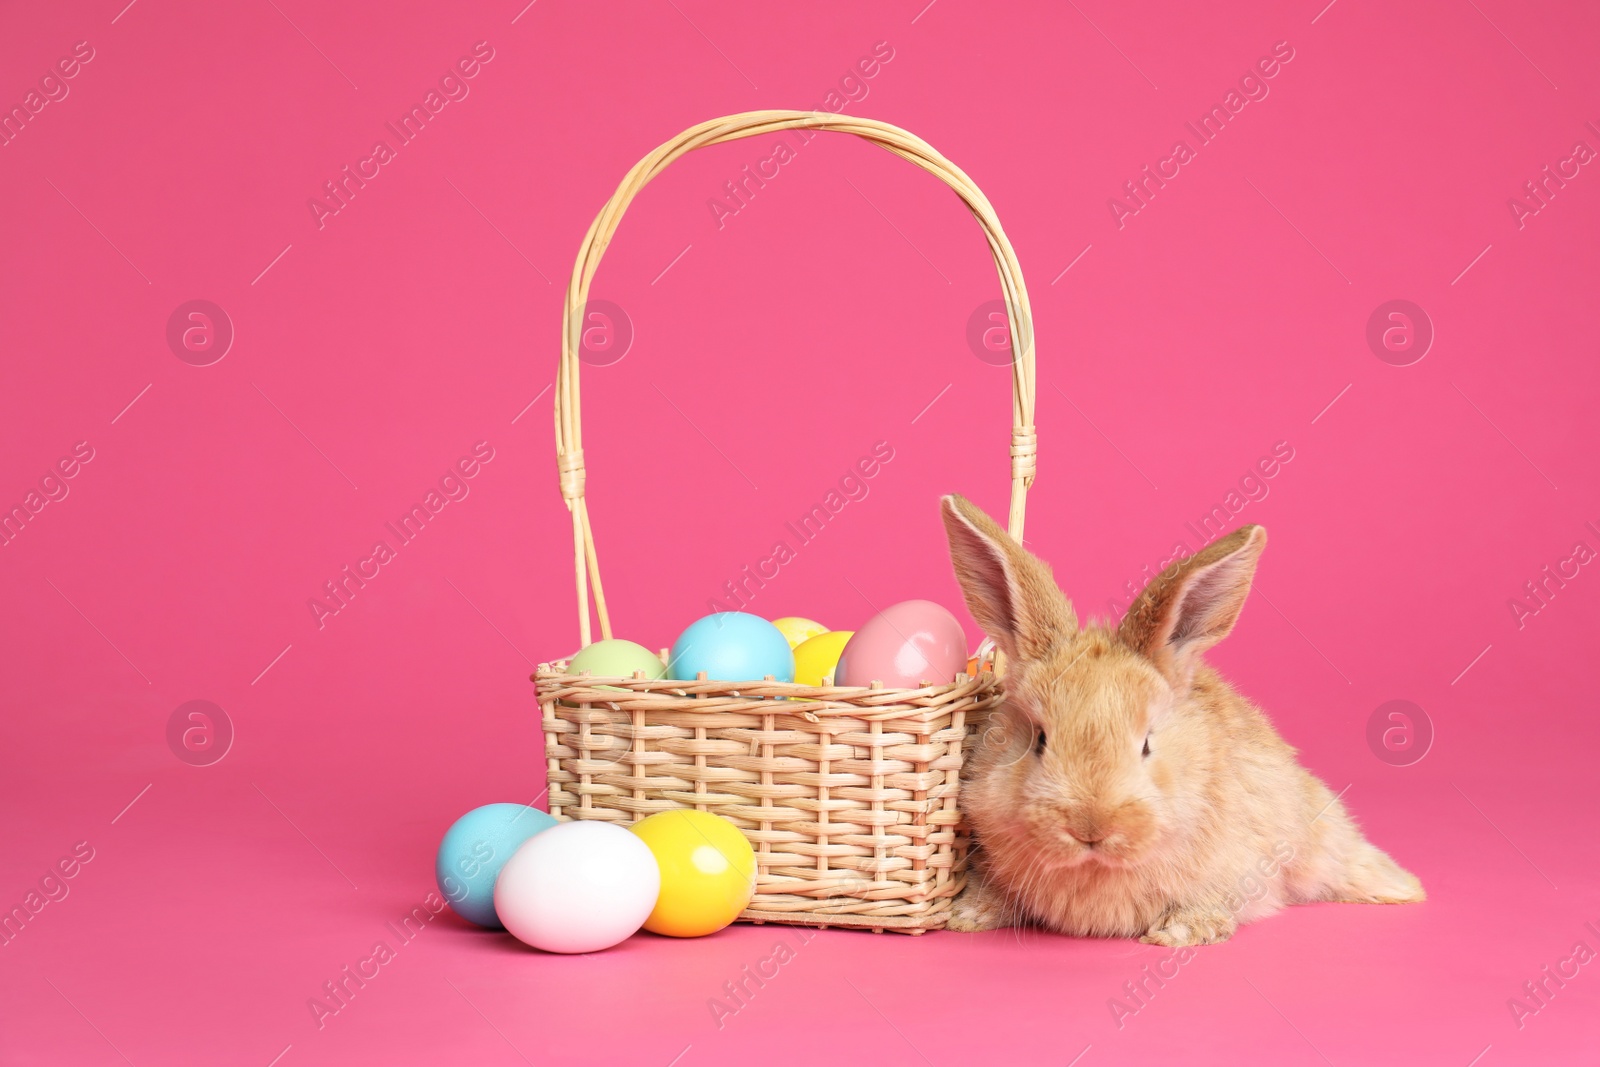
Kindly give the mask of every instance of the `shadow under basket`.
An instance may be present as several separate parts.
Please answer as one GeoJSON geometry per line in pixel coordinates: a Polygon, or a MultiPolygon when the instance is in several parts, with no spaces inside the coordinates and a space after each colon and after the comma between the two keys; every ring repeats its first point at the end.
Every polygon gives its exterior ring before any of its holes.
{"type": "Polygon", "coordinates": [[[541,665],[534,676],[545,730],[550,813],[560,819],[605,820],[626,825],[658,812],[689,807],[726,817],[741,829],[756,851],[756,893],[740,920],[920,933],[945,926],[952,900],[964,885],[968,842],[957,803],[964,742],[970,727],[1000,700],[999,683],[991,672],[914,690],[804,686],[781,682],[661,681],[571,675],[562,662],[541,665]]]}

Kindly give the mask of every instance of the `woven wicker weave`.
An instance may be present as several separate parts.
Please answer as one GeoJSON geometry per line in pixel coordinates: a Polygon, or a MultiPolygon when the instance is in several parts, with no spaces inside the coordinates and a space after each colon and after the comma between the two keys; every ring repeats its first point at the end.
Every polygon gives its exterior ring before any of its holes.
{"type": "MultiPolygon", "coordinates": [[[[757,895],[741,919],[919,932],[944,926],[951,900],[964,884],[966,841],[957,804],[963,744],[974,722],[1001,698],[995,673],[929,680],[916,690],[803,686],[781,682],[655,681],[573,675],[560,662],[541,665],[535,676],[546,738],[550,812],[560,818],[632,822],[658,811],[690,806],[726,817],[740,827],[757,850],[757,895]]],[[[918,137],[886,123],[825,113],[761,110],[693,126],[649,154],[631,170],[595,220],[581,245],[566,297],[555,405],[559,484],[572,517],[580,642],[591,643],[591,600],[603,638],[612,635],[586,504],[578,386],[580,336],[590,284],[626,207],[642,188],[680,155],[703,146],[787,130],[830,130],[857,135],[934,173],[956,191],[984,230],[999,273],[1014,345],[1009,531],[1020,540],[1035,461],[1033,336],[1027,293],[1016,257],[987,199],[963,172],[918,137]]]]}

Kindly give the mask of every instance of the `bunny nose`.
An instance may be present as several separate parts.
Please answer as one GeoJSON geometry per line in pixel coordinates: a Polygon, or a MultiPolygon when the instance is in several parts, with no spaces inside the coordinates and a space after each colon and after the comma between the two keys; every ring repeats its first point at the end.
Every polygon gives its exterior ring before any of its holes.
{"type": "Polygon", "coordinates": [[[1081,842],[1092,847],[1102,841],[1108,836],[1105,831],[1097,827],[1085,829],[1068,829],[1069,834],[1081,842]]]}

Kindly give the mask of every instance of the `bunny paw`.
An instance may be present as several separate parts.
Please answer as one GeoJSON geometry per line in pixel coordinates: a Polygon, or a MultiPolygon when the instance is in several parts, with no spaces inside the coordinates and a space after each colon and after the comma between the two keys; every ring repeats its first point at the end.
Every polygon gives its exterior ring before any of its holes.
{"type": "Polygon", "coordinates": [[[981,882],[969,885],[953,902],[946,929],[964,932],[975,932],[1001,928],[1011,925],[1010,910],[1003,899],[981,882]]]}
{"type": "Polygon", "coordinates": [[[1229,939],[1238,927],[1233,915],[1221,909],[1194,908],[1176,910],[1165,915],[1140,938],[1141,942],[1172,947],[1180,947],[1216,943],[1229,939]]]}

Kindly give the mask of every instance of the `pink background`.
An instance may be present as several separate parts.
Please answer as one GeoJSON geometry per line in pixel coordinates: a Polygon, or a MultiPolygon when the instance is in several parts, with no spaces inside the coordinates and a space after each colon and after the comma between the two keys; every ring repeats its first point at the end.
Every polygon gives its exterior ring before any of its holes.
{"type": "MultiPolygon", "coordinates": [[[[0,153],[6,225],[0,260],[0,503],[10,509],[80,440],[95,455],[0,553],[5,645],[0,906],[14,908],[80,840],[95,856],[0,952],[0,1063],[40,1063],[819,1063],[1079,1062],[1500,1064],[1572,1062],[1600,1044],[1600,975],[1587,966],[1520,1028],[1506,1002],[1600,927],[1594,671],[1600,580],[1587,565],[1520,627],[1507,602],[1599,526],[1594,318],[1600,178],[1588,164],[1521,226],[1506,202],[1581,141],[1600,149],[1600,15],[1582,3],[1242,1],[1225,5],[985,5],[963,0],[793,6],[684,0],[619,5],[100,1],[14,6],[0,17],[0,103],[9,111],[82,39],[95,55],[0,153]],[[1085,614],[1097,614],[1281,440],[1295,455],[1234,521],[1266,523],[1273,541],[1239,631],[1213,657],[1431,893],[1420,908],[1298,907],[1205,950],[1119,1030],[1106,1003],[1164,949],[1019,932],[910,938],[823,933],[719,1031],[706,1002],[789,933],[745,926],[690,944],[642,936],[597,957],[549,958],[443,915],[319,1030],[306,1002],[430,892],[437,839],[470,806],[540,797],[544,765],[529,670],[576,646],[568,520],[557,493],[550,408],[563,284],[582,232],[629,165],[686,125],[754,107],[815,107],[880,40],[894,51],[847,110],[909,127],[963,166],[991,197],[1029,274],[1038,335],[1040,460],[1027,531],[1085,614]],[[307,603],[480,440],[495,456],[425,531],[320,629],[307,603]],[[494,50],[469,87],[320,230],[307,203],[480,40],[494,50]],[[1106,203],[1283,40],[1295,53],[1256,100],[1120,230],[1106,203]],[[1388,366],[1366,346],[1367,317],[1391,298],[1420,304],[1437,334],[1420,363],[1388,366]],[[237,735],[221,763],[186,766],[165,741],[173,709],[196,698],[222,706],[237,735]],[[222,306],[237,334],[220,363],[192,367],[167,347],[167,318],[191,298],[222,306]],[[1367,746],[1367,718],[1391,698],[1420,704],[1437,735],[1421,762],[1391,767],[1367,746]]],[[[682,161],[637,200],[594,287],[629,313],[637,337],[625,360],[584,372],[591,504],[618,633],[660,647],[880,439],[896,458],[750,606],[854,627],[875,603],[925,596],[959,607],[934,507],[952,489],[1004,510],[1008,375],[968,350],[967,318],[999,291],[976,225],[937,181],[871,146],[833,135],[811,143],[720,230],[706,202],[777,139],[717,147],[682,161]]]]}

